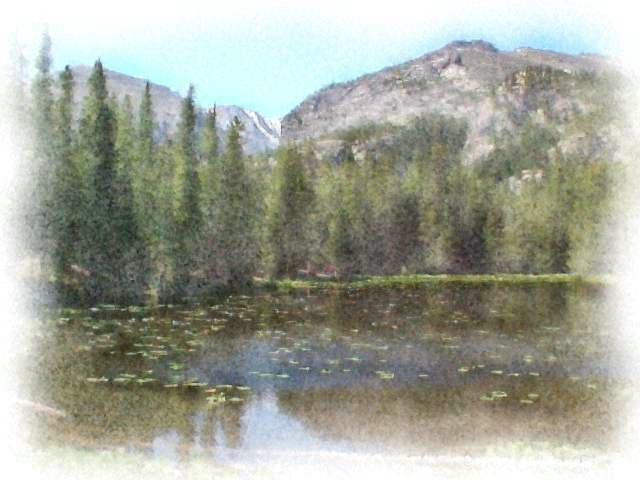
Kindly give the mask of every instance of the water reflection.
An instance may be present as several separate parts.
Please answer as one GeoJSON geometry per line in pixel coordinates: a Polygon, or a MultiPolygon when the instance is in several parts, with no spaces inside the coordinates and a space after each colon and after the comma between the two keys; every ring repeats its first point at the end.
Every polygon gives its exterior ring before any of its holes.
{"type": "Polygon", "coordinates": [[[231,462],[267,450],[444,453],[482,453],[490,446],[520,442],[542,443],[607,452],[619,422],[612,402],[625,380],[617,376],[602,291],[591,287],[547,285],[508,286],[482,285],[373,290],[300,292],[292,294],[261,293],[253,297],[233,296],[218,304],[150,308],[101,306],[88,310],[66,309],[53,315],[43,330],[47,332],[34,363],[33,398],[68,412],[64,420],[38,420],[35,436],[39,442],[68,443],[95,448],[125,447],[183,463],[195,455],[231,462]]]}

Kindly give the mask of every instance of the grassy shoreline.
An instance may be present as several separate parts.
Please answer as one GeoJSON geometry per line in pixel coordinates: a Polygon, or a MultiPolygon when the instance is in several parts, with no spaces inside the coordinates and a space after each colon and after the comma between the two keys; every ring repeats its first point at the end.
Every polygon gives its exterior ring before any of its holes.
{"type": "Polygon", "coordinates": [[[370,276],[355,277],[347,280],[333,279],[290,279],[268,280],[257,284],[258,287],[268,287],[283,291],[302,289],[345,289],[375,287],[416,287],[426,285],[451,284],[469,285],[486,284],[501,284],[514,285],[542,283],[603,286],[612,284],[614,280],[612,276],[608,275],[547,274],[416,274],[412,275],[370,276]]]}
{"type": "Polygon", "coordinates": [[[221,299],[231,294],[241,293],[249,295],[262,291],[292,292],[298,290],[342,290],[376,288],[417,288],[429,286],[450,285],[466,286],[481,285],[510,285],[559,284],[578,286],[607,287],[614,284],[616,280],[614,275],[543,274],[542,274],[411,274],[407,275],[373,276],[358,276],[347,279],[333,278],[278,279],[254,278],[253,283],[242,288],[232,288],[225,286],[215,286],[210,290],[182,298],[148,299],[144,301],[107,299],[100,300],[83,298],[81,294],[77,296],[56,293],[57,287],[56,282],[37,283],[31,284],[31,297],[40,300],[44,304],[56,304],[64,306],[93,306],[103,304],[134,305],[142,305],[162,303],[183,304],[205,300],[221,299]]]}

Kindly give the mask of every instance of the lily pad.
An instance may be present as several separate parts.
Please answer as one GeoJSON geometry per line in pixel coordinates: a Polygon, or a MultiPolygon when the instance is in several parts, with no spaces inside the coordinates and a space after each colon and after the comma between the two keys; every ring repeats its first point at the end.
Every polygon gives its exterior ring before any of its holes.
{"type": "Polygon", "coordinates": [[[101,383],[108,382],[109,380],[108,378],[104,377],[94,378],[96,377],[90,377],[86,379],[87,382],[92,383],[101,383]]]}

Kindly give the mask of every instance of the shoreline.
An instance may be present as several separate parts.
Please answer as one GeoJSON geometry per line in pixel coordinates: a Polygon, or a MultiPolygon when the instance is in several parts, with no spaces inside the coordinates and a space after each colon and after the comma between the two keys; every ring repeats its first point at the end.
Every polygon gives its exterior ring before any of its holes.
{"type": "Polygon", "coordinates": [[[610,275],[547,274],[417,274],[413,275],[365,276],[349,279],[292,279],[264,280],[262,284],[256,283],[257,288],[274,288],[280,291],[285,291],[301,289],[343,289],[377,287],[419,287],[428,285],[449,284],[469,285],[490,284],[498,284],[515,285],[549,283],[550,284],[563,284],[597,286],[608,286],[615,283],[615,278],[610,275]]]}

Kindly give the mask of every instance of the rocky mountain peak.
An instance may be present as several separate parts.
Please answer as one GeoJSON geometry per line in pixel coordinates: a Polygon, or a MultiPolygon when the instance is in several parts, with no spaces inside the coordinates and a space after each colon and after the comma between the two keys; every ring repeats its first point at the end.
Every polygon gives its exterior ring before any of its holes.
{"type": "Polygon", "coordinates": [[[520,127],[525,121],[548,122],[561,126],[587,111],[593,103],[589,88],[583,88],[588,76],[612,70],[612,64],[601,57],[585,55],[573,55],[524,47],[513,51],[501,51],[485,40],[464,41],[457,40],[415,59],[368,74],[351,81],[332,85],[312,94],[282,119],[282,141],[299,141],[309,138],[329,140],[337,137],[346,130],[373,123],[404,125],[421,115],[438,114],[466,121],[469,126],[468,141],[463,153],[465,161],[472,162],[490,152],[496,137],[520,127]],[[545,90],[538,93],[535,88],[545,90]]]}
{"type": "Polygon", "coordinates": [[[494,53],[498,53],[499,51],[494,45],[489,42],[482,40],[474,40],[470,41],[460,40],[449,42],[442,50],[455,49],[473,49],[488,52],[494,53]]]}

